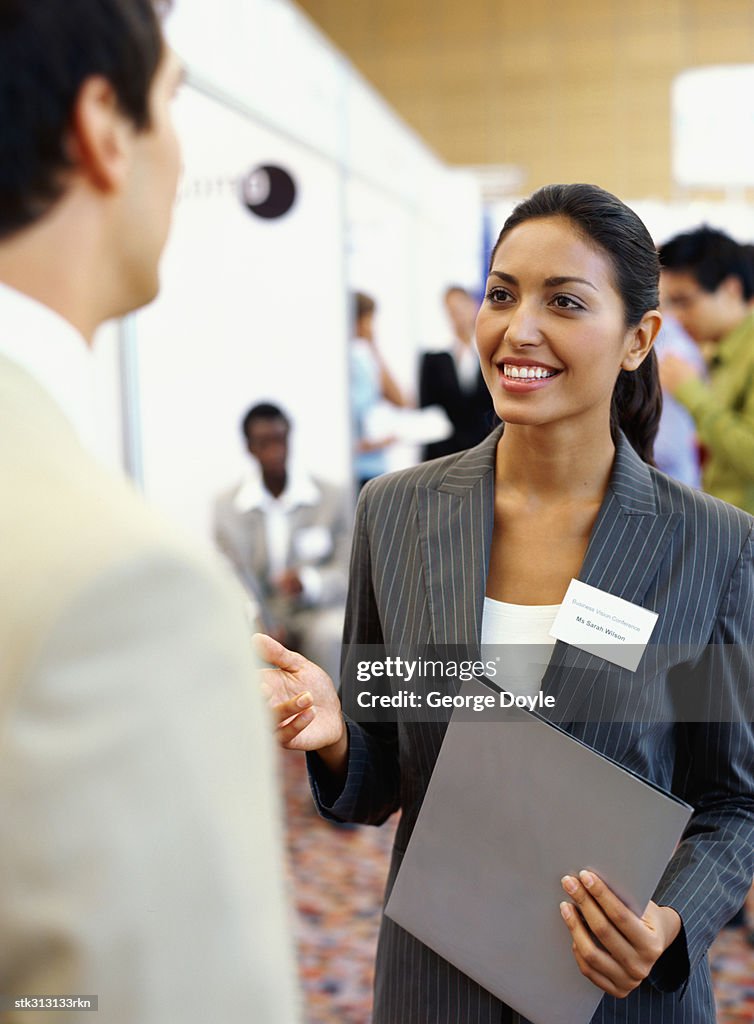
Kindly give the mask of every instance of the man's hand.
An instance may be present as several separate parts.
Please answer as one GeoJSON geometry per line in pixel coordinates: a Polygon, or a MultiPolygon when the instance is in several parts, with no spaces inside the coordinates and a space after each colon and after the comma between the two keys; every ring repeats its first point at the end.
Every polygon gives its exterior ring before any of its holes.
{"type": "Polygon", "coordinates": [[[288,569],[275,578],[273,585],[278,592],[285,596],[294,598],[301,595],[304,589],[303,584],[297,571],[293,569],[288,569]]]}
{"type": "Polygon", "coordinates": [[[625,997],[645,980],[658,959],[680,933],[682,920],[675,910],[650,902],[643,916],[638,918],[593,872],[581,871],[578,877],[567,875],[560,882],[575,904],[561,903],[561,914],[572,936],[572,951],[582,974],[607,993],[620,998],[625,997]]]}
{"type": "Polygon", "coordinates": [[[659,373],[662,389],[672,396],[686,380],[700,378],[700,374],[697,368],[691,363],[670,352],[659,360],[659,373]]]}

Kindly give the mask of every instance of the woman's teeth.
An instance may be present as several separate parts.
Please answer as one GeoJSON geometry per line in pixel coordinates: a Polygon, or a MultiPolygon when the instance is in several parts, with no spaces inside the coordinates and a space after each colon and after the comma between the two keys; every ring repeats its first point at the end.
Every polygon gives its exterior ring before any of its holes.
{"type": "Polygon", "coordinates": [[[520,366],[508,364],[504,364],[503,369],[504,375],[509,378],[516,379],[540,379],[555,376],[558,371],[554,370],[548,370],[540,366],[520,366]]]}

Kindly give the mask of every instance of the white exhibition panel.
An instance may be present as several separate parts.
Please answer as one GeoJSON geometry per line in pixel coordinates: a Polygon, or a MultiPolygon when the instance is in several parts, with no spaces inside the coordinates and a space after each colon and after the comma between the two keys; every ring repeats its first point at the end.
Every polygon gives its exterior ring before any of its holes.
{"type": "MultiPolygon", "coordinates": [[[[741,243],[754,242],[754,206],[745,202],[701,200],[671,202],[620,197],[643,221],[656,244],[661,245],[676,234],[692,230],[702,225],[707,225],[724,231],[741,243]]],[[[492,205],[493,222],[498,232],[518,200],[510,199],[492,205]]]]}
{"type": "Polygon", "coordinates": [[[238,419],[254,401],[276,400],[289,411],[296,427],[295,451],[314,472],[343,483],[350,478],[347,402],[346,333],[339,175],[331,163],[187,88],[176,102],[175,117],[184,148],[185,170],[171,236],[163,261],[161,297],[137,317],[139,383],[145,491],[149,499],[195,534],[207,537],[212,496],[238,478],[245,464],[238,419]],[[293,210],[280,219],[265,221],[248,212],[238,198],[237,179],[253,167],[269,161],[288,168],[300,186],[293,210]]]}
{"type": "Polygon", "coordinates": [[[261,122],[308,145],[331,159],[340,159],[344,145],[342,110],[344,92],[354,74],[352,67],[300,10],[287,0],[215,0],[210,10],[205,0],[180,0],[168,18],[167,32],[170,43],[194,73],[242,103],[261,122]]]}
{"type": "Polygon", "coordinates": [[[658,201],[638,200],[629,203],[645,223],[656,242],[662,244],[676,234],[694,229],[704,224],[724,231],[741,243],[754,242],[754,208],[750,203],[730,201],[725,202],[701,200],[667,203],[658,201]]]}
{"type": "Polygon", "coordinates": [[[478,256],[479,194],[470,176],[448,171],[301,12],[286,0],[218,0],[208,21],[205,3],[182,0],[168,20],[168,38],[189,69],[189,85],[177,100],[175,114],[184,149],[185,172],[163,268],[161,297],[132,321],[138,371],[130,409],[147,497],[194,534],[207,538],[212,497],[239,477],[246,463],[238,428],[239,417],[251,403],[268,398],[287,407],[296,425],[294,453],[315,472],[346,485],[352,478],[348,394],[349,288],[360,287],[377,295],[381,309],[380,333],[385,352],[407,392],[413,391],[419,347],[434,347],[448,336],[440,296],[449,280],[472,284],[478,256]],[[267,162],[284,166],[300,188],[295,207],[280,220],[263,221],[246,212],[238,198],[238,179],[251,169],[267,162]]]}
{"type": "Polygon", "coordinates": [[[728,65],[689,68],[675,77],[672,89],[672,156],[674,181],[679,185],[686,187],[700,186],[739,189],[754,186],[754,64],[728,65]]]}

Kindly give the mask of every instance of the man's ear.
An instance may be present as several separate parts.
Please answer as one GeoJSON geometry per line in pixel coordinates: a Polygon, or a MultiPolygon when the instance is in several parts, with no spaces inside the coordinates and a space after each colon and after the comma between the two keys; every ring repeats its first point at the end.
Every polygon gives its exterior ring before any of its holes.
{"type": "Polygon", "coordinates": [[[126,178],[129,166],[134,127],[120,109],[115,91],[111,83],[102,76],[92,76],[83,82],[74,105],[70,137],[71,157],[76,168],[97,188],[106,192],[117,191],[126,178]]]}
{"type": "Polygon", "coordinates": [[[743,286],[739,277],[735,275],[729,275],[718,286],[719,290],[735,301],[740,302],[744,302],[743,286]]]}
{"type": "Polygon", "coordinates": [[[622,368],[628,371],[636,370],[650,352],[662,324],[662,314],[657,310],[650,310],[645,313],[637,326],[631,329],[629,336],[630,342],[628,349],[621,364],[622,368]]]}

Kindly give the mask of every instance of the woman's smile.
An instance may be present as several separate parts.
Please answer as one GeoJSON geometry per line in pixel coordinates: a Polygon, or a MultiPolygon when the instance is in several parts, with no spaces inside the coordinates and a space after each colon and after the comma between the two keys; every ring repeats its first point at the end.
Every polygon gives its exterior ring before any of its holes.
{"type": "Polygon", "coordinates": [[[562,373],[561,369],[534,360],[510,357],[503,360],[497,364],[500,382],[505,390],[514,393],[520,393],[537,390],[548,385],[553,380],[562,373]]]}
{"type": "Polygon", "coordinates": [[[498,245],[490,271],[486,297],[478,313],[476,336],[481,366],[499,418],[509,424],[579,423],[588,434],[607,424],[615,381],[631,347],[634,332],[626,324],[623,303],[615,283],[613,268],[607,255],[589,241],[565,217],[549,217],[526,222],[514,228],[498,245]]]}

